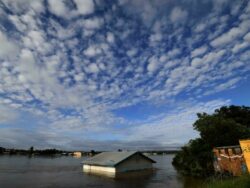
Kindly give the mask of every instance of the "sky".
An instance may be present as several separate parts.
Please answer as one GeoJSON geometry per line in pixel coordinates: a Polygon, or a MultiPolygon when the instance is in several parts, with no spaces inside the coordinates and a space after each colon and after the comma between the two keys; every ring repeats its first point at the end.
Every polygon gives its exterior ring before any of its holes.
{"type": "Polygon", "coordinates": [[[200,135],[192,127],[198,112],[213,113],[215,109],[228,105],[250,105],[250,1],[246,0],[112,0],[104,1],[100,0],[0,0],[0,146],[20,148],[54,148],[72,150],[103,150],[128,149],[132,150],[155,149],[167,149],[181,146],[200,135]]]}

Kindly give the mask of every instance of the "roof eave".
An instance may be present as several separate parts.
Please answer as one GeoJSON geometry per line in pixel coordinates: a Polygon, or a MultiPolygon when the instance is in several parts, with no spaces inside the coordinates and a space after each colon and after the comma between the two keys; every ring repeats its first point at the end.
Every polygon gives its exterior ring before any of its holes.
{"type": "Polygon", "coordinates": [[[86,163],[82,162],[81,164],[86,165],[96,166],[109,167],[116,167],[113,165],[106,165],[96,164],[86,163]]]}

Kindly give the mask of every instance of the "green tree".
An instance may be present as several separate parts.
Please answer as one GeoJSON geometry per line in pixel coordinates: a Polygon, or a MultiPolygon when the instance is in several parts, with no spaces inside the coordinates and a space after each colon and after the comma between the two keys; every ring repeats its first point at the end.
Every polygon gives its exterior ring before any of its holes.
{"type": "Polygon", "coordinates": [[[239,139],[243,139],[250,138],[250,107],[241,106],[231,106],[227,107],[222,107],[218,109],[212,114],[201,113],[197,114],[198,118],[196,122],[193,125],[194,129],[200,133],[200,138],[195,139],[190,141],[186,146],[182,147],[181,151],[177,153],[173,160],[173,165],[181,172],[185,174],[196,176],[207,176],[213,174],[213,164],[212,166],[213,158],[212,150],[214,146],[215,147],[231,145],[239,145],[239,139]]]}
{"type": "Polygon", "coordinates": [[[29,150],[29,153],[30,155],[33,154],[34,150],[34,147],[32,145],[29,150]]]}

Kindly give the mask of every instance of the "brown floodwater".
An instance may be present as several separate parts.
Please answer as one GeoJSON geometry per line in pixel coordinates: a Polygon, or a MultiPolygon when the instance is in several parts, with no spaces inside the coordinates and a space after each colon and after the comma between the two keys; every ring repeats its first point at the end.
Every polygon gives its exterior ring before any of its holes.
{"type": "Polygon", "coordinates": [[[152,173],[139,176],[130,176],[119,179],[115,179],[83,173],[81,163],[84,158],[74,158],[70,156],[58,157],[43,157],[37,156],[33,157],[21,156],[14,156],[2,155],[0,158],[0,188],[14,188],[18,187],[27,188],[50,188],[54,187],[65,188],[134,188],[164,188],[199,188],[203,182],[202,180],[182,176],[178,174],[171,164],[172,159],[174,155],[151,156],[157,163],[153,166],[157,169],[152,173]]]}

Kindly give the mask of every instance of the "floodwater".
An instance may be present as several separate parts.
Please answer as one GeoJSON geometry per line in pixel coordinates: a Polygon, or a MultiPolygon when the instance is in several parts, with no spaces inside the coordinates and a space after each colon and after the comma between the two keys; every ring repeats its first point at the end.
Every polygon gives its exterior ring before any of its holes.
{"type": "Polygon", "coordinates": [[[171,162],[174,155],[150,156],[152,158],[157,162],[154,166],[157,170],[152,173],[145,176],[123,178],[121,179],[113,179],[105,177],[87,174],[83,173],[81,163],[84,158],[74,158],[70,156],[60,157],[43,157],[37,156],[33,157],[21,156],[14,156],[2,155],[0,158],[0,188],[14,188],[18,187],[31,188],[50,188],[54,187],[65,188],[134,188],[183,188],[198,188],[202,185],[202,180],[194,179],[179,175],[173,167],[171,162]]]}

